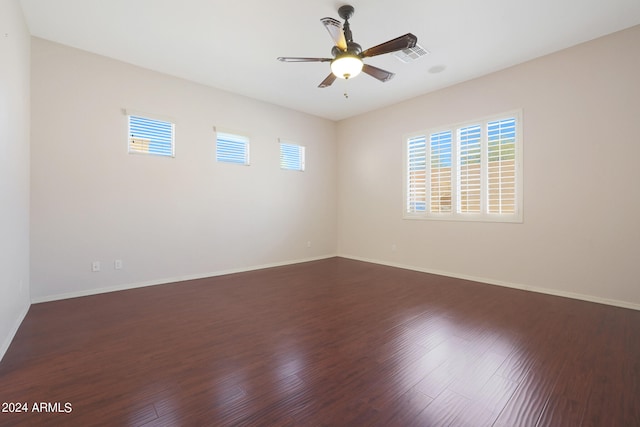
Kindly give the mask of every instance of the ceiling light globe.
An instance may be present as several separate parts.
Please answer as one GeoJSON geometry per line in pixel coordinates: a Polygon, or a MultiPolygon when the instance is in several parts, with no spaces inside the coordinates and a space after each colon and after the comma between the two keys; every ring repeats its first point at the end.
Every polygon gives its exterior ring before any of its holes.
{"type": "Polygon", "coordinates": [[[361,59],[357,56],[353,55],[343,55],[334,59],[331,63],[331,69],[333,74],[337,77],[343,79],[347,79],[352,78],[356,76],[361,72],[363,67],[363,63],[361,59]]]}

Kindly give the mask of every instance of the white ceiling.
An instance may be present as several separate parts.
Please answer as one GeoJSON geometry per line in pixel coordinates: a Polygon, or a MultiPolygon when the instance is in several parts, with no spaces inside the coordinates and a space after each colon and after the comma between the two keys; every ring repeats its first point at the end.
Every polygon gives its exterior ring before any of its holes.
{"type": "Polygon", "coordinates": [[[338,18],[337,8],[346,2],[328,0],[20,0],[26,20],[32,35],[275,104],[334,120],[338,120],[386,106],[450,85],[489,73],[632,26],[640,24],[640,0],[352,0],[356,12],[350,21],[354,40],[365,49],[409,32],[418,36],[418,43],[431,53],[411,63],[402,63],[391,54],[365,59],[366,63],[397,73],[391,81],[382,83],[364,74],[348,81],[338,80],[329,88],[321,89],[316,86],[330,73],[329,63],[282,63],[275,59],[279,56],[331,57],[332,40],[319,19],[326,16],[338,18]]]}

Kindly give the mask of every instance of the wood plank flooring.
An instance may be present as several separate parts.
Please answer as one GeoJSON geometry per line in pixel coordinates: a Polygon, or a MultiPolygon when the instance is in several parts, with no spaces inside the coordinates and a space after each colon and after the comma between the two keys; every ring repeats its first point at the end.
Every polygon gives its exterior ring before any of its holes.
{"type": "Polygon", "coordinates": [[[0,366],[0,402],[28,403],[28,413],[0,413],[0,426],[26,425],[113,426],[640,426],[640,312],[636,311],[498,287],[339,258],[251,272],[33,305],[0,366]],[[33,404],[50,403],[50,412],[33,412],[33,404]],[[71,413],[64,413],[65,403],[71,403],[71,413]]]}

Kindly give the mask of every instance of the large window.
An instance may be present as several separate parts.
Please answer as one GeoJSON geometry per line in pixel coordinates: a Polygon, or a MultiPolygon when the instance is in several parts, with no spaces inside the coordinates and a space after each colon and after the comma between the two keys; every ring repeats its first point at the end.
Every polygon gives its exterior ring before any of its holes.
{"type": "Polygon", "coordinates": [[[521,112],[517,111],[486,119],[436,129],[411,135],[406,140],[405,218],[413,218],[518,222],[522,222],[522,178],[521,159],[522,153],[521,112]]]}
{"type": "Polygon", "coordinates": [[[128,149],[129,153],[140,153],[174,157],[175,125],[169,121],[159,120],[135,114],[128,114],[128,149]]]}

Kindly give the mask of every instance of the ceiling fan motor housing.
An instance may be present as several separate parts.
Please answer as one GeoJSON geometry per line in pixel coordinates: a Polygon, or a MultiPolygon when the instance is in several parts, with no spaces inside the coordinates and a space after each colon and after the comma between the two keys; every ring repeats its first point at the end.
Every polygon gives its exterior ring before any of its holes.
{"type": "Polygon", "coordinates": [[[351,18],[353,16],[354,12],[354,7],[350,5],[343,5],[338,9],[338,13],[341,18],[347,20],[351,18]]]}
{"type": "Polygon", "coordinates": [[[362,49],[360,45],[358,43],[352,42],[348,42],[347,45],[347,53],[354,55],[359,55],[362,53],[362,49]]]}

